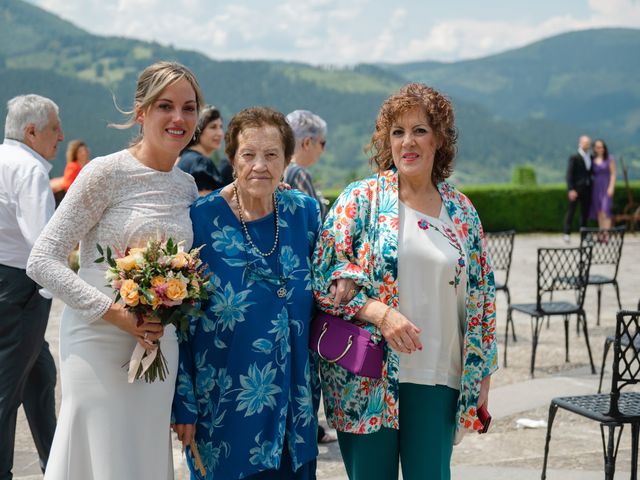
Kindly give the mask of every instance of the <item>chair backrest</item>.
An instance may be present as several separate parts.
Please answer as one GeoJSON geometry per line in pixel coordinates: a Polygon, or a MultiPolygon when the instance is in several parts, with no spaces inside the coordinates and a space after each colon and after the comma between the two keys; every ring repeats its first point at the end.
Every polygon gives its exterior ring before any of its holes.
{"type": "Polygon", "coordinates": [[[624,239],[625,229],[624,225],[610,229],[603,229],[583,227],[580,229],[581,241],[580,246],[593,246],[591,265],[610,265],[615,268],[613,278],[616,278],[618,270],[624,239]]]}
{"type": "Polygon", "coordinates": [[[541,306],[543,295],[561,291],[574,291],[576,296],[576,302],[581,309],[583,306],[589,274],[592,247],[574,247],[572,248],[539,248],[537,258],[537,309],[542,311],[541,306]]]}
{"type": "Polygon", "coordinates": [[[620,390],[626,386],[640,383],[640,311],[619,311],[616,316],[616,329],[614,345],[613,371],[611,389],[610,415],[619,415],[618,401],[620,396],[620,390]],[[621,339],[628,336],[629,342],[622,342],[621,339]]]}
{"type": "Polygon", "coordinates": [[[488,253],[491,261],[493,271],[500,270],[505,272],[505,278],[504,282],[506,286],[508,281],[512,257],[515,233],[515,230],[507,230],[509,231],[491,232],[486,232],[485,235],[488,253]]]}

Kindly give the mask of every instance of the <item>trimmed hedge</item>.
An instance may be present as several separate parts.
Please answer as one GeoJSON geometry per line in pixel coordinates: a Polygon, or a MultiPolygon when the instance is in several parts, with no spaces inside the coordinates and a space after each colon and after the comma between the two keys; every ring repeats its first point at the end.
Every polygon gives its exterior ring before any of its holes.
{"type": "MultiPolygon", "coordinates": [[[[515,186],[511,184],[492,184],[490,185],[473,185],[463,186],[459,189],[469,197],[480,215],[484,229],[488,231],[498,231],[514,228],[518,233],[529,232],[561,232],[568,201],[566,184],[551,184],[526,187],[515,186]]],[[[627,193],[623,182],[618,182],[614,196],[614,213],[621,213],[627,203],[627,193]]],[[[635,202],[640,203],[640,181],[632,181],[630,185],[635,202]]],[[[339,194],[339,191],[327,191],[323,194],[333,203],[339,194]]],[[[574,218],[574,231],[577,230],[579,211],[574,218]]]]}

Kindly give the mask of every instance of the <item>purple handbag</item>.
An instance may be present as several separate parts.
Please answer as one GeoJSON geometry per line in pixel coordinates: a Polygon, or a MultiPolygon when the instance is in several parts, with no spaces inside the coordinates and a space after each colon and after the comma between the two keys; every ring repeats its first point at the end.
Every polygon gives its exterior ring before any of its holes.
{"type": "MultiPolygon", "coordinates": [[[[340,317],[320,311],[311,322],[310,331],[309,348],[316,353],[325,361],[329,363],[334,363],[359,376],[374,378],[382,378],[384,344],[380,332],[374,334],[340,317]]],[[[373,231],[375,231],[375,225],[372,219],[370,201],[367,216],[369,226],[366,233],[373,244],[373,231]]],[[[379,178],[375,185],[378,186],[379,178]]]]}
{"type": "Polygon", "coordinates": [[[315,352],[324,360],[329,363],[335,363],[356,375],[373,378],[381,378],[383,363],[383,343],[377,335],[372,335],[369,331],[339,317],[323,312],[319,312],[311,323],[309,348],[315,352]]]}

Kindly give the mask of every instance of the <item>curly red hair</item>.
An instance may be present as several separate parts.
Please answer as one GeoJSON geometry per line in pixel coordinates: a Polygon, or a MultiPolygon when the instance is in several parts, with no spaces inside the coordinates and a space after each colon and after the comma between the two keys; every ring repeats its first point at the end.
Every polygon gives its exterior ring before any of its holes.
{"type": "Polygon", "coordinates": [[[457,150],[457,142],[458,134],[455,127],[453,106],[450,99],[429,86],[419,83],[409,83],[401,88],[399,92],[390,96],[382,105],[378,114],[375,125],[375,130],[365,151],[369,153],[371,165],[376,164],[378,172],[386,171],[393,166],[393,161],[390,142],[390,132],[393,124],[399,116],[416,107],[422,109],[438,141],[438,146],[435,155],[432,173],[432,181],[436,184],[449,177],[453,171],[453,163],[457,150]]]}

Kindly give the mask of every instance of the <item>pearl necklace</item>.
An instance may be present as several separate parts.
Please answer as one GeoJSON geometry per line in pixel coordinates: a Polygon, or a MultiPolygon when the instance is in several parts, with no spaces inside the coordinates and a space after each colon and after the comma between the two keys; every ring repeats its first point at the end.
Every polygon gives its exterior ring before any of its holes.
{"type": "Polygon", "coordinates": [[[273,246],[267,254],[263,252],[254,244],[247,227],[242,214],[242,209],[238,193],[236,182],[233,182],[234,195],[237,203],[238,214],[246,239],[251,247],[262,257],[268,257],[274,253],[278,245],[279,239],[279,216],[276,201],[276,192],[273,193],[273,203],[275,222],[275,237],[273,246]]]}

